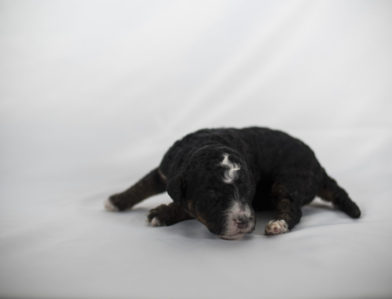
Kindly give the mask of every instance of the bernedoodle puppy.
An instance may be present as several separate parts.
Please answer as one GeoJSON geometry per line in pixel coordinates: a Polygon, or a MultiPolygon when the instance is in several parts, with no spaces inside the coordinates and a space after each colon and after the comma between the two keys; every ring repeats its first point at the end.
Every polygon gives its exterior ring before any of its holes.
{"type": "Polygon", "coordinates": [[[255,229],[255,211],[272,209],[276,215],[266,226],[265,233],[269,235],[284,233],[290,230],[301,220],[301,206],[309,203],[317,196],[333,204],[352,218],[360,217],[360,209],[349,197],[345,190],[332,178],[325,171],[316,158],[312,150],[300,140],[280,131],[258,127],[250,127],[241,129],[230,128],[212,129],[203,129],[190,134],[179,140],[167,151],[162,160],[161,164],[124,192],[113,195],[106,201],[105,208],[111,211],[125,211],[150,196],[167,191],[174,202],[167,205],[161,205],[149,211],[148,220],[152,226],[168,226],[187,219],[195,218],[205,225],[209,231],[224,239],[238,239],[255,229]]]}

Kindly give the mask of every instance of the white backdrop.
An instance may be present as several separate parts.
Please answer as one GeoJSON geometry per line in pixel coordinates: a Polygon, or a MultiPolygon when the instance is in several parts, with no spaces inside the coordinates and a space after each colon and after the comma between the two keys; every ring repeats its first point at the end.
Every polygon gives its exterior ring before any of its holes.
{"type": "Polygon", "coordinates": [[[392,3],[388,1],[223,1],[0,1],[0,297],[33,298],[376,298],[392,296],[391,211],[392,89],[392,3]],[[151,228],[144,223],[148,209],[170,200],[166,194],[158,196],[123,214],[104,212],[102,203],[107,196],[128,186],[158,164],[165,151],[176,138],[201,127],[232,126],[241,127],[250,125],[267,126],[284,130],[304,140],[314,149],[322,164],[346,189],[363,210],[363,218],[355,221],[319,202],[305,208],[302,222],[289,234],[273,237],[263,236],[264,225],[271,215],[259,214],[256,232],[245,240],[229,242],[215,238],[194,219],[171,227],[151,228]]]}

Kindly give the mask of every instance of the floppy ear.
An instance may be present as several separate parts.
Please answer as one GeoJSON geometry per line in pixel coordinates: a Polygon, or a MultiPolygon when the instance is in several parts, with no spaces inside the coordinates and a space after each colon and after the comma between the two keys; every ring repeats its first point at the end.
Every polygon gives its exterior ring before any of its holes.
{"type": "Polygon", "coordinates": [[[186,184],[182,174],[179,174],[174,177],[170,179],[167,185],[167,192],[174,202],[180,202],[184,200],[185,194],[186,184]]]}

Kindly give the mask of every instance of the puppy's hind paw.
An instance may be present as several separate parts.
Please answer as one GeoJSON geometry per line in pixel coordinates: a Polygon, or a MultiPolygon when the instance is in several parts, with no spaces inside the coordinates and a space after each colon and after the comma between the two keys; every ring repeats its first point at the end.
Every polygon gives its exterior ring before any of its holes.
{"type": "Polygon", "coordinates": [[[268,235],[274,235],[283,233],[288,232],[288,225],[286,221],[284,220],[272,220],[270,221],[269,221],[265,228],[265,234],[268,235]]]}
{"type": "Polygon", "coordinates": [[[106,199],[106,200],[104,204],[105,209],[108,211],[114,212],[118,212],[119,211],[118,207],[117,207],[112,203],[111,198],[110,198],[106,199]]]}

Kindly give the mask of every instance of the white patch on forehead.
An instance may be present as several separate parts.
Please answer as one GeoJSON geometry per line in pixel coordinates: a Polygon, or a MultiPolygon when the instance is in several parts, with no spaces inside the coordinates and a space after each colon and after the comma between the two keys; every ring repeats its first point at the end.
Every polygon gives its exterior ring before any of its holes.
{"type": "Polygon", "coordinates": [[[237,176],[237,173],[240,169],[240,165],[236,163],[231,162],[229,158],[229,154],[225,153],[224,153],[223,157],[224,157],[220,164],[222,166],[226,168],[226,170],[224,173],[224,175],[223,182],[228,184],[233,183],[237,176]]]}

